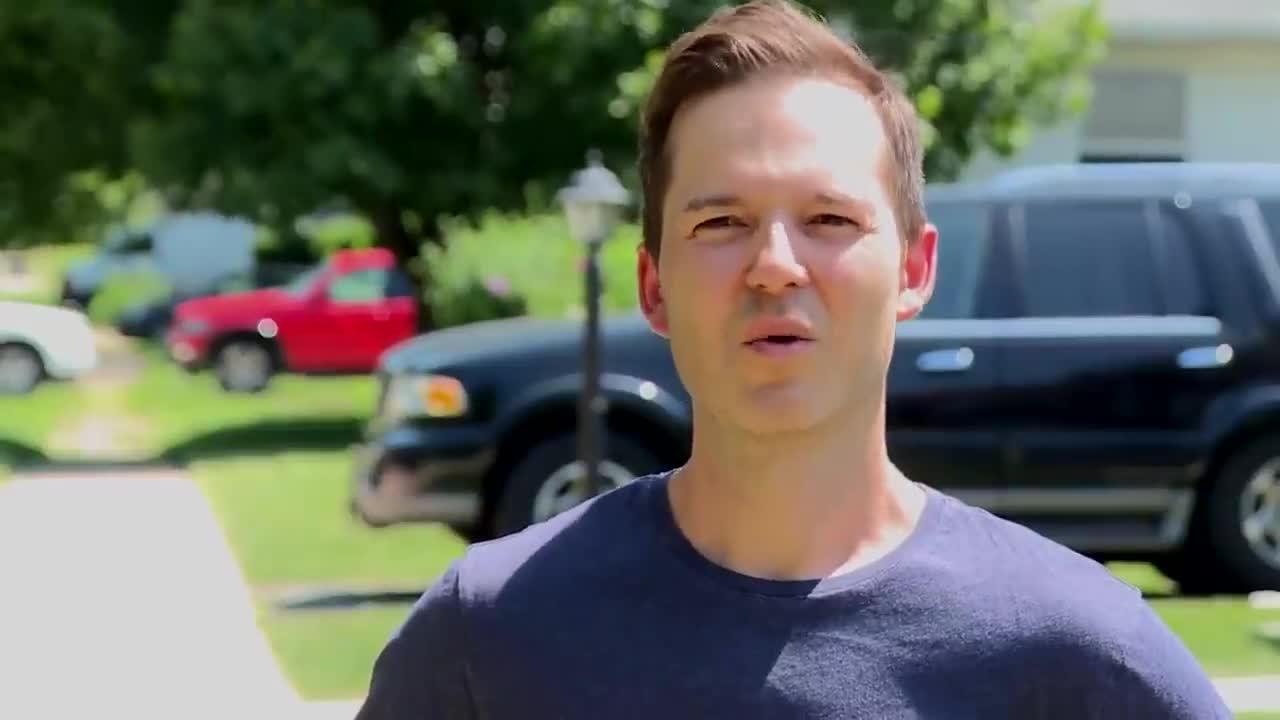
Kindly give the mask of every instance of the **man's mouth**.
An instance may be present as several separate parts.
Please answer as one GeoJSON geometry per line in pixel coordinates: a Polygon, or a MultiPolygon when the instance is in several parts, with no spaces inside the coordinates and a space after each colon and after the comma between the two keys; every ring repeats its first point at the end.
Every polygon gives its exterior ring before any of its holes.
{"type": "Polygon", "coordinates": [[[753,346],[762,345],[791,345],[796,343],[811,342],[807,339],[796,335],[790,335],[785,334],[781,335],[770,335],[752,340],[748,344],[753,346]]]}
{"type": "Polygon", "coordinates": [[[806,352],[815,344],[811,338],[792,334],[770,334],[745,343],[747,349],[758,356],[781,359],[806,352]]]}
{"type": "Polygon", "coordinates": [[[808,324],[794,318],[780,317],[759,317],[747,329],[744,339],[744,345],[755,352],[773,356],[789,354],[805,348],[813,344],[815,335],[808,324]]]}

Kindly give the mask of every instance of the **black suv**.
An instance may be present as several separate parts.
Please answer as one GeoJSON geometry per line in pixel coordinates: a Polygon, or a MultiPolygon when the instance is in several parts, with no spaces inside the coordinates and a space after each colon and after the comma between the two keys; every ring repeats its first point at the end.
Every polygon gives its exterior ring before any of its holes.
{"type": "MultiPolygon", "coordinates": [[[[889,378],[888,431],[891,456],[911,477],[1027,526],[1096,559],[1149,559],[1191,593],[1280,587],[1280,165],[1163,164],[1050,166],[1008,172],[985,184],[929,187],[928,214],[941,231],[936,295],[921,317],[901,324],[889,378]]],[[[582,472],[575,462],[575,409],[579,387],[581,326],[575,322],[516,318],[428,333],[386,353],[381,369],[383,392],[354,476],[352,507],[369,524],[443,521],[475,540],[510,533],[579,502],[582,472]]],[[[607,320],[603,387],[609,398],[605,476],[614,484],[681,463],[689,452],[690,410],[666,346],[636,314],[607,320]]]]}

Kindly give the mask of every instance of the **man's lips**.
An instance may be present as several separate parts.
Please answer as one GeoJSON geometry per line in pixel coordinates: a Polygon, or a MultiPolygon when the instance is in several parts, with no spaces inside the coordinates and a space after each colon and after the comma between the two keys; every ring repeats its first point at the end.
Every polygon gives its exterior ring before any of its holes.
{"type": "Polygon", "coordinates": [[[793,352],[811,345],[815,340],[814,334],[807,324],[798,320],[778,317],[779,318],[763,318],[752,323],[748,327],[743,344],[754,350],[772,355],[793,352]]]}

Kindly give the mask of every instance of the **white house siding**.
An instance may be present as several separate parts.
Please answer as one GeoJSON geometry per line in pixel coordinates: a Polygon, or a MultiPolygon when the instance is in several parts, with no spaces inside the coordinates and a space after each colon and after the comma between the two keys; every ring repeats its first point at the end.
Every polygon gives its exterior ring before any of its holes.
{"type": "Polygon", "coordinates": [[[1026,148],[1014,158],[1000,159],[987,152],[980,153],[967,168],[963,179],[980,179],[1006,168],[1051,162],[1076,162],[1085,154],[1177,155],[1186,160],[1219,161],[1280,161],[1280,38],[1195,39],[1170,33],[1149,37],[1122,37],[1113,39],[1106,59],[1098,66],[1094,116],[1039,130],[1026,148]],[[1142,131],[1142,112],[1151,113],[1146,121],[1149,134],[1168,136],[1175,128],[1181,140],[1164,137],[1132,137],[1135,126],[1142,131]],[[1165,86],[1133,91],[1147,72],[1153,79],[1166,78],[1165,86]],[[1183,118],[1170,118],[1158,106],[1181,102],[1183,118]],[[1104,139],[1090,136],[1102,127],[1131,137],[1104,139]],[[1180,76],[1185,80],[1176,91],[1167,81],[1180,76]],[[1107,88],[1108,77],[1118,84],[1107,88]]]}

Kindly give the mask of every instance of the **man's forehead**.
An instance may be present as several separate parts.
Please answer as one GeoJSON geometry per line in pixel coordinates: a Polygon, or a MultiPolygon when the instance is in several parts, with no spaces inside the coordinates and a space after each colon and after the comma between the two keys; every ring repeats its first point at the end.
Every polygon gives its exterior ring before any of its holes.
{"type": "Polygon", "coordinates": [[[701,130],[732,130],[739,134],[787,125],[794,131],[860,137],[869,140],[885,136],[883,124],[871,98],[863,91],[851,85],[819,77],[763,76],[726,87],[686,101],[674,115],[671,130],[672,139],[701,130]]]}
{"type": "Polygon", "coordinates": [[[877,173],[887,142],[883,126],[869,98],[857,90],[820,79],[779,79],[740,84],[709,95],[681,110],[673,123],[669,146],[674,174],[686,176],[708,173],[775,176],[829,172],[846,180],[877,173]]]}

